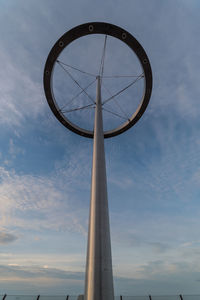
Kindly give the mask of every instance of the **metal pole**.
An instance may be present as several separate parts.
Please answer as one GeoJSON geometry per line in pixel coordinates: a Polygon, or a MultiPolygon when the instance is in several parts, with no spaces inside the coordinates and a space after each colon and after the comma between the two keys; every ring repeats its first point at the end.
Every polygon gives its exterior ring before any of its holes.
{"type": "Polygon", "coordinates": [[[88,238],[86,270],[85,289],[85,300],[114,300],[113,278],[110,235],[109,214],[108,209],[107,188],[106,171],[103,126],[101,96],[101,80],[99,76],[97,78],[97,92],[95,116],[94,127],[93,155],[92,176],[91,193],[90,212],[88,238]]]}

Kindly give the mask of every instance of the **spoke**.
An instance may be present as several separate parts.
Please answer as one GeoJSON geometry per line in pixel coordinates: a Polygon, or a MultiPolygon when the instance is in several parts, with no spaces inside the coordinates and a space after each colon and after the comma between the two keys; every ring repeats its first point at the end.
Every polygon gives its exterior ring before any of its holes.
{"type": "Polygon", "coordinates": [[[103,77],[101,76],[103,76],[104,67],[105,55],[106,45],[107,39],[107,35],[105,35],[104,44],[102,56],[100,66],[99,72],[99,76],[103,77]]]}
{"type": "Polygon", "coordinates": [[[109,110],[104,107],[102,107],[102,109],[120,118],[126,120],[130,121],[130,119],[128,119],[122,116],[115,112],[109,110]]]}
{"type": "Polygon", "coordinates": [[[78,67],[74,67],[70,65],[60,61],[61,60],[57,60],[57,62],[70,68],[80,72],[87,75],[94,77],[98,76],[97,75],[87,72],[77,68],[78,67]]]}
{"type": "Polygon", "coordinates": [[[124,88],[122,89],[118,92],[109,98],[105,100],[102,104],[103,105],[114,98],[115,97],[122,93],[123,92],[130,87],[140,79],[143,78],[143,72],[141,75],[136,78],[138,79],[136,79],[124,88]]]}
{"type": "Polygon", "coordinates": [[[64,68],[62,64],[58,62],[58,63],[60,66],[69,76],[79,87],[88,97],[94,104],[95,102],[92,98],[80,85],[75,78],[71,75],[69,71],[64,68]]]}
{"type": "MultiPolygon", "coordinates": [[[[129,120],[129,116],[127,114],[122,108],[120,104],[118,103],[117,99],[114,98],[114,102],[119,108],[126,118],[129,120]]],[[[108,88],[103,84],[102,83],[103,88],[110,94],[111,97],[112,95],[108,88]]]]}
{"type": "Polygon", "coordinates": [[[89,88],[96,80],[97,79],[94,80],[86,87],[76,95],[68,102],[61,108],[58,110],[61,111],[67,106],[73,102],[76,98],[89,88]]]}
{"type": "Polygon", "coordinates": [[[88,108],[93,108],[94,106],[94,104],[90,104],[88,105],[87,105],[80,107],[68,110],[60,111],[63,113],[67,113],[75,111],[82,110],[88,108]]]}
{"type": "Polygon", "coordinates": [[[105,76],[102,76],[102,78],[137,78],[141,76],[142,77],[144,77],[144,75],[140,76],[142,75],[137,76],[139,75],[109,75],[111,76],[107,75],[103,75],[105,76]]]}

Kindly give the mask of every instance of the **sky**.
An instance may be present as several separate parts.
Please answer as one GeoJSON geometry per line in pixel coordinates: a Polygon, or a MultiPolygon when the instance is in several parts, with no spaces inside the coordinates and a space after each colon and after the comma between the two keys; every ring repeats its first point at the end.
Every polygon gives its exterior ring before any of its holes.
{"type": "Polygon", "coordinates": [[[92,154],[92,139],[84,138],[68,130],[57,121],[49,107],[44,94],[43,85],[43,70],[49,52],[53,45],[65,32],[82,23],[99,21],[111,23],[121,27],[130,32],[143,46],[150,60],[153,74],[153,87],[151,99],[146,111],[137,124],[123,134],[105,141],[112,249],[115,295],[149,295],[200,294],[200,144],[199,71],[200,51],[199,32],[200,28],[199,17],[200,2],[196,0],[125,0],[92,0],[0,0],[0,203],[0,294],[45,294],[54,295],[83,294],[89,207],[92,154]]]}

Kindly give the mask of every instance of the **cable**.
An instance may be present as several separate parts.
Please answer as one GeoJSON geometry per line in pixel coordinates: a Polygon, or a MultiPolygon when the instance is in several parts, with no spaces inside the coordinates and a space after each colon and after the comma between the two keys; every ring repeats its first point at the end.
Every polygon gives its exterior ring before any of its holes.
{"type": "MultiPolygon", "coordinates": [[[[129,118],[125,111],[124,111],[116,99],[114,97],[115,102],[118,106],[123,114],[125,115],[128,120],[129,120],[129,118]]],[[[107,92],[112,96],[111,92],[109,91],[107,87],[103,84],[102,85],[107,92]]]]}
{"type": "Polygon", "coordinates": [[[77,68],[78,67],[74,67],[70,65],[60,61],[61,60],[57,60],[57,62],[66,66],[73,69],[78,71],[84,74],[91,76],[96,77],[97,75],[87,72],[77,68]]]}
{"type": "MultiPolygon", "coordinates": [[[[110,113],[123,119],[127,120],[128,119],[118,114],[107,109],[104,108],[106,107],[102,107],[102,109],[110,113]]],[[[129,118],[128,121],[130,121],[129,118]]]]}
{"type": "Polygon", "coordinates": [[[80,92],[75,96],[67,103],[61,108],[58,110],[60,111],[67,106],[72,103],[73,99],[74,100],[81,94],[85,91],[86,91],[86,89],[90,87],[96,80],[97,79],[94,80],[86,87],[80,92]]]}
{"type": "Polygon", "coordinates": [[[58,63],[61,67],[69,76],[79,87],[88,97],[94,104],[95,102],[91,97],[80,85],[76,80],[70,73],[70,72],[63,67],[61,63],[60,65],[59,61],[58,63]]]}
{"type": "Polygon", "coordinates": [[[130,87],[136,82],[143,77],[143,73],[139,76],[137,76],[139,77],[127,86],[115,94],[111,97],[105,100],[102,104],[103,105],[114,98],[115,97],[117,96],[124,91],[130,87]]]}
{"type": "Polygon", "coordinates": [[[107,37],[107,35],[105,35],[104,44],[102,56],[100,66],[99,73],[99,75],[102,79],[104,68],[105,54],[106,47],[107,37]]]}
{"type": "Polygon", "coordinates": [[[62,111],[63,113],[67,113],[80,110],[91,107],[92,106],[94,105],[92,104],[87,105],[82,107],[76,108],[70,110],[62,111]]]}

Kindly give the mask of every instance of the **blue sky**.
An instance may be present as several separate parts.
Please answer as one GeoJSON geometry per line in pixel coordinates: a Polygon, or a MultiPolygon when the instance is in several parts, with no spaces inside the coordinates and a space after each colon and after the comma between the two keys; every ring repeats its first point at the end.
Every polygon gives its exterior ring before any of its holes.
{"type": "Polygon", "coordinates": [[[101,21],[112,23],[124,28],[137,38],[147,52],[152,67],[154,83],[150,104],[142,118],[135,126],[122,135],[105,141],[107,168],[113,262],[116,295],[122,294],[133,295],[156,294],[200,294],[200,169],[199,158],[200,154],[199,63],[200,59],[199,48],[199,15],[200,3],[196,0],[179,0],[101,1],[84,0],[66,1],[0,0],[0,99],[0,147],[0,294],[8,293],[39,294],[78,294],[83,292],[90,191],[90,177],[92,158],[92,140],[83,138],[67,130],[55,118],[49,108],[44,95],[42,79],[44,66],[49,51],[60,36],[73,27],[86,22],[101,21]]]}

